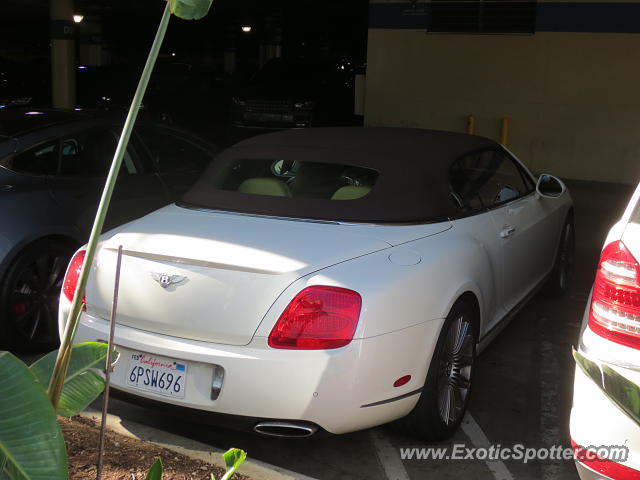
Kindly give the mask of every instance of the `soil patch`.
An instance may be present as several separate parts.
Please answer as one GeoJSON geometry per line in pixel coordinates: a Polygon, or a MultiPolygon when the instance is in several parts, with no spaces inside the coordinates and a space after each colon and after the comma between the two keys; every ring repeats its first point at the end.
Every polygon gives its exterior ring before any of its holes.
{"type": "MultiPolygon", "coordinates": [[[[158,456],[162,459],[164,470],[163,480],[211,480],[212,472],[215,479],[221,479],[225,472],[221,469],[204,461],[194,459],[146,441],[128,437],[107,429],[103,465],[102,480],[144,480],[148,470],[158,456]]],[[[97,449],[99,437],[99,425],[94,420],[78,416],[71,418],[59,418],[68,452],[70,480],[95,480],[96,476],[97,449]]],[[[236,473],[232,480],[251,480],[249,477],[236,473]]]]}

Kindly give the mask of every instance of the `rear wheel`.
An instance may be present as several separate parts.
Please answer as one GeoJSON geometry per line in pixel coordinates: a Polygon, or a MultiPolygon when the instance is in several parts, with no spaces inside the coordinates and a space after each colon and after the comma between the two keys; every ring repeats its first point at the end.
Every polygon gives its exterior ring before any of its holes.
{"type": "Polygon", "coordinates": [[[557,254],[553,270],[547,284],[547,289],[550,294],[556,296],[560,296],[567,292],[571,284],[575,254],[575,232],[573,216],[570,212],[565,221],[561,235],[557,254]]]}
{"type": "Polygon", "coordinates": [[[57,315],[60,291],[70,256],[75,250],[70,243],[58,240],[41,240],[25,248],[12,263],[0,287],[0,333],[2,342],[11,349],[31,351],[43,351],[54,347],[58,344],[57,315]]]}
{"type": "Polygon", "coordinates": [[[466,411],[470,396],[475,364],[477,336],[477,313],[469,301],[461,300],[456,303],[447,317],[436,346],[421,395],[416,406],[406,417],[394,422],[393,427],[407,434],[431,441],[445,440],[453,435],[458,428],[466,411]]]}

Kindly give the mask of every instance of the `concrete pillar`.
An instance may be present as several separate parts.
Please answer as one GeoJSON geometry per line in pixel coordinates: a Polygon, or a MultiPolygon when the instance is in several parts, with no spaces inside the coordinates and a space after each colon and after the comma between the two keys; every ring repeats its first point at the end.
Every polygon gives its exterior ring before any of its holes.
{"type": "Polygon", "coordinates": [[[264,32],[260,46],[260,57],[259,61],[261,67],[271,59],[281,57],[282,55],[282,34],[281,19],[278,17],[269,17],[265,23],[264,32]]]}
{"type": "Polygon", "coordinates": [[[78,37],[79,43],[79,64],[87,66],[102,66],[108,63],[103,46],[102,33],[102,25],[98,20],[89,21],[85,20],[78,28],[79,33],[78,37]]]}
{"type": "Polygon", "coordinates": [[[364,117],[365,113],[366,95],[366,67],[361,66],[356,68],[355,75],[355,89],[354,114],[357,116],[364,117]]]}
{"type": "Polygon", "coordinates": [[[282,56],[282,28],[278,26],[274,28],[271,36],[271,40],[267,46],[267,55],[269,59],[278,58],[282,56]]]}
{"type": "Polygon", "coordinates": [[[51,38],[52,97],[52,106],[58,108],[72,108],[75,104],[75,26],[73,22],[74,6],[73,0],[50,0],[51,38]]]}
{"type": "Polygon", "coordinates": [[[236,70],[236,51],[237,47],[236,42],[236,38],[237,34],[235,26],[228,26],[225,33],[224,48],[224,72],[228,74],[233,74],[236,70]]]}

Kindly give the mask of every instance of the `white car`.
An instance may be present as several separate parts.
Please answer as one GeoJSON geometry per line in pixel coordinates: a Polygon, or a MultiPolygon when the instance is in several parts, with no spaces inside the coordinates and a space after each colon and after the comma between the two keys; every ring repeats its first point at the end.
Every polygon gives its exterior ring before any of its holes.
{"type": "MultiPolygon", "coordinates": [[[[445,439],[457,429],[468,403],[475,357],[550,276],[550,289],[562,292],[567,286],[573,255],[573,214],[571,197],[561,181],[546,174],[537,179],[509,151],[490,139],[457,133],[391,128],[330,128],[278,132],[246,140],[222,153],[181,201],[103,235],[89,282],[76,341],[107,340],[118,246],[124,247],[115,341],[122,355],[111,379],[116,389],[139,398],[243,418],[258,432],[269,435],[308,436],[322,429],[338,435],[398,420],[397,427],[428,439],[445,439]]],[[[65,279],[59,317],[63,329],[84,252],[75,255],[65,279]]]]}
{"type": "MultiPolygon", "coordinates": [[[[603,248],[592,292],[585,311],[579,348],[579,352],[601,367],[605,365],[634,384],[640,385],[640,262],[640,189],[639,185],[622,217],[610,230],[603,248]]],[[[624,413],[582,369],[576,367],[570,429],[572,443],[581,457],[576,462],[581,480],[611,479],[623,480],[640,478],[640,426],[624,413]],[[621,456],[616,451],[616,447],[626,447],[629,452],[621,456]],[[603,452],[596,455],[588,455],[588,451],[603,452]]]]}

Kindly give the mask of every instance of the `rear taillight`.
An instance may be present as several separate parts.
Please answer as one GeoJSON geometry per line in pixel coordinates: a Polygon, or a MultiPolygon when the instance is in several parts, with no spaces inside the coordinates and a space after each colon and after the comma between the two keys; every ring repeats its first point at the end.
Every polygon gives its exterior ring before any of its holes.
{"type": "MultiPolygon", "coordinates": [[[[72,301],[76,290],[81,270],[85,258],[86,250],[80,250],[72,258],[65,277],[62,290],[65,297],[70,301],[72,301]]],[[[85,305],[86,301],[85,296],[84,295],[82,301],[85,305]]],[[[83,304],[83,310],[85,307],[83,304]]]]}
{"type": "Polygon", "coordinates": [[[605,247],[602,253],[594,285],[589,320],[589,327],[596,333],[612,341],[631,347],[640,349],[640,266],[637,261],[628,250],[622,241],[615,241],[605,247]]]}
{"type": "Polygon", "coordinates": [[[272,348],[285,349],[335,349],[349,344],[353,338],[359,318],[362,302],[360,295],[354,291],[338,287],[322,286],[311,286],[299,292],[286,308],[269,335],[268,343],[272,348]]]}

